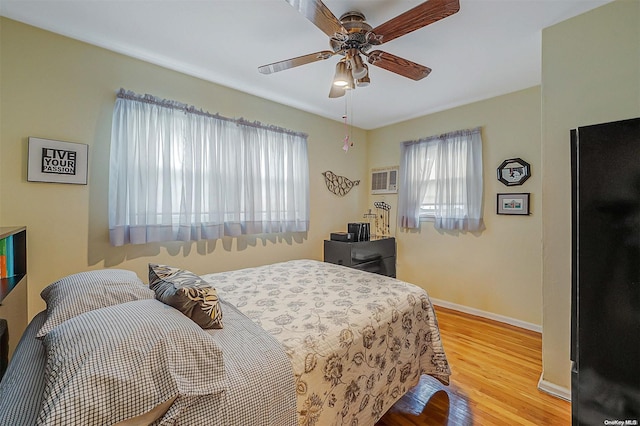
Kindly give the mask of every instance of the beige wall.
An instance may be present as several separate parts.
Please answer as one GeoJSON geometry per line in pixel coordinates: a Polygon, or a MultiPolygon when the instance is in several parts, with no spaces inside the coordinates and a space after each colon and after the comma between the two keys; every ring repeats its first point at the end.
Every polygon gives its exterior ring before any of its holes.
{"type": "Polygon", "coordinates": [[[541,201],[540,134],[540,87],[534,87],[525,90],[433,114],[369,132],[369,164],[372,168],[399,164],[400,143],[442,133],[481,126],[483,143],[484,215],[486,230],[480,234],[440,232],[434,229],[433,222],[423,222],[418,232],[405,232],[396,227],[397,195],[370,196],[369,203],[373,208],[373,201],[384,200],[392,206],[392,230],[398,241],[398,278],[421,285],[434,298],[538,326],[542,324],[541,263],[541,236],[542,224],[541,201]],[[504,159],[520,157],[531,164],[532,176],[522,186],[508,187],[496,180],[496,169],[504,159]],[[531,192],[531,215],[527,217],[496,215],[496,194],[500,192],[531,192]]]}
{"type": "Polygon", "coordinates": [[[322,258],[322,241],[332,231],[344,229],[347,221],[360,218],[367,196],[365,186],[355,187],[345,198],[328,193],[321,172],[329,170],[352,179],[366,179],[366,132],[354,129],[355,146],[347,155],[341,150],[345,127],[339,123],[156,66],[3,18],[1,22],[1,99],[0,226],[26,225],[28,229],[28,259],[29,311],[30,317],[45,306],[38,295],[43,287],[59,277],[84,270],[111,267],[131,269],[146,281],[148,261],[162,262],[190,269],[197,273],[220,271],[297,258],[322,258]],[[192,104],[228,117],[241,117],[308,133],[311,201],[311,225],[308,234],[273,235],[191,243],[166,243],[110,247],[108,239],[107,196],[111,117],[116,92],[120,87],[192,104]],[[85,186],[26,182],[27,138],[30,136],[89,144],[89,184],[85,186]]]}
{"type": "Polygon", "coordinates": [[[543,222],[543,354],[544,380],[555,385],[570,388],[570,322],[571,238],[570,129],[580,126],[620,120],[640,116],[640,3],[636,0],[619,0],[554,26],[543,31],[542,108],[543,222]]]}

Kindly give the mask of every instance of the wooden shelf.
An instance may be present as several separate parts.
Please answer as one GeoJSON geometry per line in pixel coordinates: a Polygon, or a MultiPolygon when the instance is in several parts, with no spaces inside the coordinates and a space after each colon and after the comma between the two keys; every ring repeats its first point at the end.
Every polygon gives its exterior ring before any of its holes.
{"type": "Polygon", "coordinates": [[[14,268],[14,276],[6,278],[0,278],[0,304],[8,295],[22,280],[26,275],[26,227],[0,227],[0,240],[13,236],[14,268]]]}
{"type": "Polygon", "coordinates": [[[11,235],[14,235],[23,231],[27,231],[25,226],[20,226],[22,227],[0,227],[0,239],[6,238],[7,237],[11,235]]]}
{"type": "Polygon", "coordinates": [[[26,327],[28,318],[27,307],[27,272],[26,227],[0,227],[0,239],[4,239],[12,236],[13,246],[13,269],[14,275],[10,277],[0,279],[0,318],[7,320],[8,345],[8,359],[10,359],[20,338],[26,327]]]}
{"type": "Polygon", "coordinates": [[[22,280],[27,274],[19,274],[12,277],[0,279],[0,306],[3,301],[8,295],[22,280]]]}

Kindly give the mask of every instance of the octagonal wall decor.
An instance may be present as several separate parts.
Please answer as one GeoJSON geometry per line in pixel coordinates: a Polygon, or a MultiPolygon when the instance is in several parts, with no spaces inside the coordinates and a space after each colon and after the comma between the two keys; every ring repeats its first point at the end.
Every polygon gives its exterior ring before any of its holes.
{"type": "Polygon", "coordinates": [[[520,158],[513,158],[503,161],[497,170],[497,179],[505,185],[508,186],[513,186],[522,185],[531,175],[531,171],[530,164],[520,158]]]}

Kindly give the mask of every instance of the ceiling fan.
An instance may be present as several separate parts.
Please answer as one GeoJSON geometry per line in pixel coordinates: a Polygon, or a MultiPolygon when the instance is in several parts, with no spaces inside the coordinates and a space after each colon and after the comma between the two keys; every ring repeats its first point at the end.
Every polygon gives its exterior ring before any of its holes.
{"type": "Polygon", "coordinates": [[[344,13],[338,20],[321,0],[285,0],[321,30],[330,37],[329,42],[332,50],[325,50],[265,65],[258,67],[260,73],[269,74],[330,58],[336,54],[344,57],[336,64],[336,72],[329,96],[331,98],[343,96],[347,89],[367,86],[370,82],[367,64],[361,58],[366,57],[368,63],[416,81],[426,77],[431,72],[430,68],[380,50],[369,51],[372,46],[377,46],[426,26],[449,16],[459,11],[459,0],[429,0],[374,28],[367,23],[364,14],[354,11],[344,13]]]}

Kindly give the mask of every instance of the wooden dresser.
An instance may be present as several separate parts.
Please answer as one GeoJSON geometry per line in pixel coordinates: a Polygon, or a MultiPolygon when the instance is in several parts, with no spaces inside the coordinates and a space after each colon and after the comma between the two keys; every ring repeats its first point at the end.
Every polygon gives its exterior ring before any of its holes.
{"type": "Polygon", "coordinates": [[[387,237],[373,239],[369,241],[353,242],[346,242],[327,240],[324,241],[324,261],[392,277],[396,277],[396,243],[395,238],[387,237]]]}

